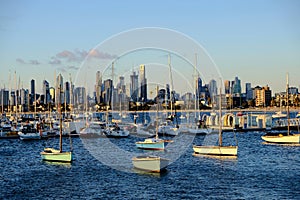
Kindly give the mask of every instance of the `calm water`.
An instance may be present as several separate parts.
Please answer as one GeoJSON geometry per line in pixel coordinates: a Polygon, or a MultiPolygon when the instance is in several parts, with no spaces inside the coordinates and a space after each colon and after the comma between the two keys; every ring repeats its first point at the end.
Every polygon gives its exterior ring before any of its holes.
{"type": "MultiPolygon", "coordinates": [[[[57,145],[58,138],[49,140],[26,142],[14,139],[8,140],[0,140],[0,199],[57,199],[61,198],[68,199],[159,199],[232,199],[300,199],[300,146],[265,145],[259,137],[264,133],[258,132],[250,132],[246,133],[237,133],[239,144],[238,159],[224,159],[193,156],[192,144],[200,144],[205,140],[204,136],[197,136],[187,147],[180,157],[167,167],[167,171],[161,174],[141,173],[133,170],[130,159],[117,152],[111,152],[120,155],[116,161],[114,155],[102,155],[108,152],[116,150],[105,146],[109,139],[99,138],[88,143],[93,145],[94,149],[103,149],[97,154],[107,158],[106,162],[116,163],[114,169],[119,167],[118,162],[125,163],[124,170],[116,170],[103,164],[91,154],[91,149],[82,138],[72,138],[72,144],[75,160],[71,165],[55,163],[48,163],[41,161],[39,153],[46,145],[57,145]]],[[[120,139],[110,139],[111,143],[122,149],[138,153],[143,151],[135,149],[134,142],[141,139],[132,136],[128,138],[120,139]]],[[[64,143],[68,146],[69,138],[64,138],[64,143]]],[[[182,139],[191,139],[190,136],[182,139]]]]}

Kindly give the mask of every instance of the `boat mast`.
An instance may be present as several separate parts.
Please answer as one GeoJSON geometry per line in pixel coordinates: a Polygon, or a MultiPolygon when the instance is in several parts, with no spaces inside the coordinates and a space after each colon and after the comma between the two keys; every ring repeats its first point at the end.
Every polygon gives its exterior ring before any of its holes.
{"type": "Polygon", "coordinates": [[[59,98],[58,105],[59,113],[60,129],[60,153],[62,153],[62,120],[61,105],[61,84],[59,84],[59,89],[58,87],[59,91],[59,98]]]}
{"type": "Polygon", "coordinates": [[[173,83],[172,74],[171,65],[170,54],[168,54],[168,58],[169,72],[169,76],[171,83],[171,94],[170,92],[171,97],[170,95],[171,102],[170,106],[171,110],[171,118],[173,115],[173,83]]]}
{"type": "MultiPolygon", "coordinates": [[[[199,87],[198,90],[198,95],[197,92],[197,86],[199,74],[197,74],[197,53],[195,53],[195,59],[194,74],[194,83],[195,97],[194,104],[195,102],[194,109],[195,116],[194,117],[196,121],[197,117],[197,112],[196,114],[197,109],[197,105],[199,105],[199,101],[198,97],[199,91],[199,87]]],[[[200,118],[200,112],[198,113],[199,115],[199,120],[200,118]]]]}
{"type": "Polygon", "coordinates": [[[290,133],[290,121],[289,106],[289,81],[288,72],[287,74],[287,83],[286,90],[286,94],[287,98],[286,96],[287,102],[286,100],[287,104],[287,135],[291,134],[290,133]]]}
{"type": "Polygon", "coordinates": [[[156,101],[157,105],[155,106],[157,107],[156,114],[156,141],[158,138],[158,116],[159,104],[159,100],[158,96],[159,86],[157,86],[156,90],[157,94],[156,101]]]}
{"type": "Polygon", "coordinates": [[[220,84],[220,89],[219,96],[220,94],[219,101],[219,146],[222,146],[222,101],[221,103],[222,99],[222,86],[221,88],[222,81],[220,84]]]}

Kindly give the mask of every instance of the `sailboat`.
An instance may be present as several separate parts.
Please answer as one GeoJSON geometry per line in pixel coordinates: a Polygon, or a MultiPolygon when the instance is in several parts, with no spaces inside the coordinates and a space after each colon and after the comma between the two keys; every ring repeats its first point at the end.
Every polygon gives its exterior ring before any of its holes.
{"type": "MultiPolygon", "coordinates": [[[[60,146],[59,150],[52,148],[46,148],[40,153],[42,158],[42,160],[48,161],[65,162],[72,162],[72,152],[66,152],[68,151],[63,152],[62,143],[62,119],[60,98],[59,97],[59,102],[58,106],[60,119],[60,138],[59,143],[60,141],[60,146]]],[[[61,94],[61,86],[59,86],[59,94],[61,94]]]]}
{"type": "Polygon", "coordinates": [[[162,158],[158,156],[138,156],[131,159],[135,168],[145,171],[150,172],[156,172],[158,173],[165,169],[168,165],[169,163],[169,159],[162,158]]]}
{"type": "Polygon", "coordinates": [[[290,120],[289,105],[289,101],[288,103],[289,97],[289,86],[288,73],[287,75],[287,84],[286,88],[287,104],[287,132],[285,131],[281,132],[276,131],[275,133],[270,132],[272,131],[265,133],[267,134],[261,137],[264,141],[265,141],[269,143],[289,144],[299,144],[300,142],[300,134],[291,134],[290,131],[290,120]]]}
{"type": "MultiPolygon", "coordinates": [[[[200,120],[200,112],[199,113],[199,119],[197,124],[196,125],[189,128],[188,131],[191,134],[208,134],[212,132],[212,129],[205,126],[203,121],[200,120]]],[[[194,110],[195,118],[196,120],[197,105],[199,104],[198,99],[199,101],[196,91],[199,76],[199,72],[197,77],[197,74],[196,76],[197,60],[197,53],[195,56],[195,62],[194,71],[196,79],[195,82],[195,89],[194,87],[195,93],[195,101],[194,110]]],[[[200,110],[198,107],[198,111],[200,111],[200,110]]]]}
{"type": "MultiPolygon", "coordinates": [[[[163,139],[159,139],[158,136],[158,111],[159,101],[157,97],[157,101],[156,120],[156,133],[155,138],[147,138],[143,141],[140,141],[136,142],[136,144],[137,148],[149,150],[164,150],[165,146],[165,141],[163,139]]],[[[157,96],[158,94],[158,85],[157,87],[157,96]]]]}
{"type": "Polygon", "coordinates": [[[194,145],[193,148],[195,154],[210,155],[219,156],[237,156],[238,146],[224,146],[222,143],[222,108],[221,99],[222,93],[221,94],[221,89],[220,87],[220,91],[219,110],[219,145],[217,146],[200,146],[194,145]]]}
{"type": "Polygon", "coordinates": [[[170,104],[171,110],[171,114],[168,116],[167,117],[166,121],[161,125],[159,126],[158,131],[161,134],[171,136],[177,136],[180,132],[177,116],[176,109],[176,105],[174,108],[174,115],[173,112],[173,103],[175,103],[175,97],[173,89],[174,88],[173,83],[172,71],[171,66],[171,60],[170,55],[168,55],[168,59],[169,73],[171,85],[171,100],[170,104]],[[176,126],[174,126],[174,117],[176,121],[176,126]]]}

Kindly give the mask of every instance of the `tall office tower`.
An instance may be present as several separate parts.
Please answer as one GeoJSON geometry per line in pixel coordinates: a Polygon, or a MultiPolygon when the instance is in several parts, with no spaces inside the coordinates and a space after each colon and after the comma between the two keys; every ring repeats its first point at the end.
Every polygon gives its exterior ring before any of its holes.
{"type": "Polygon", "coordinates": [[[102,75],[100,71],[97,71],[96,76],[96,83],[95,87],[96,95],[95,101],[96,99],[96,103],[101,103],[101,95],[102,79],[102,75]]]}
{"type": "Polygon", "coordinates": [[[70,104],[70,83],[69,82],[65,82],[64,87],[64,95],[65,99],[64,103],[69,104],[70,104]]]}
{"type": "Polygon", "coordinates": [[[65,101],[63,101],[64,97],[62,94],[63,94],[63,78],[61,74],[59,74],[56,79],[56,85],[55,92],[56,90],[55,97],[55,102],[58,106],[58,103],[62,103],[61,104],[65,101]]]}
{"type": "Polygon", "coordinates": [[[50,87],[49,89],[50,97],[50,101],[55,102],[55,88],[54,87],[50,87]]]}
{"type": "Polygon", "coordinates": [[[105,80],[103,84],[104,86],[102,94],[102,98],[105,104],[107,105],[111,105],[112,100],[111,102],[113,95],[112,97],[113,89],[113,81],[110,79],[106,79],[108,80],[105,80]]]}
{"type": "Polygon", "coordinates": [[[138,100],[138,75],[137,76],[136,72],[133,72],[132,76],[131,74],[130,77],[130,96],[133,102],[137,102],[138,100]]]}
{"type": "Polygon", "coordinates": [[[209,83],[208,87],[210,98],[211,96],[211,99],[215,98],[217,94],[217,83],[213,78],[209,83]]]}
{"type": "Polygon", "coordinates": [[[1,107],[1,111],[2,113],[9,104],[9,91],[4,89],[1,89],[0,97],[1,107]]]}
{"type": "Polygon", "coordinates": [[[22,105],[22,109],[24,110],[21,111],[25,111],[24,108],[28,105],[28,90],[22,88],[20,91],[20,95],[21,99],[20,104],[22,105]]]}
{"type": "Polygon", "coordinates": [[[119,101],[124,102],[126,98],[126,91],[125,80],[123,76],[120,76],[119,78],[119,82],[117,87],[118,91],[118,97],[119,101]]]}
{"type": "Polygon", "coordinates": [[[246,92],[246,100],[250,100],[253,99],[253,92],[251,87],[251,83],[247,83],[245,84],[246,92]]]}
{"type": "Polygon", "coordinates": [[[147,101],[147,82],[145,69],[145,65],[140,65],[140,81],[141,87],[140,100],[144,102],[145,101],[147,101]]]}
{"type": "Polygon", "coordinates": [[[50,94],[49,85],[48,81],[44,80],[43,83],[43,94],[45,99],[44,100],[44,104],[46,104],[50,102],[50,94]]]}
{"type": "Polygon", "coordinates": [[[231,93],[230,88],[230,81],[229,80],[225,80],[224,83],[225,90],[225,94],[230,94],[231,93]]]}
{"type": "Polygon", "coordinates": [[[239,77],[235,77],[233,88],[233,94],[239,94],[240,96],[241,92],[241,83],[240,79],[237,78],[239,77]]]}
{"type": "Polygon", "coordinates": [[[170,100],[170,85],[168,84],[166,84],[166,99],[169,100],[170,100]]]}
{"type": "Polygon", "coordinates": [[[33,103],[35,100],[35,81],[36,80],[32,79],[30,84],[31,86],[30,101],[30,105],[33,105],[33,103]]]}
{"type": "Polygon", "coordinates": [[[202,80],[199,76],[196,80],[196,86],[195,90],[196,88],[195,95],[196,93],[196,98],[199,99],[201,95],[202,92],[204,92],[203,89],[202,84],[202,80]]]}
{"type": "Polygon", "coordinates": [[[74,99],[75,105],[79,106],[80,105],[81,105],[83,109],[85,107],[86,91],[84,87],[77,87],[76,89],[75,87],[74,94],[74,99]]]}

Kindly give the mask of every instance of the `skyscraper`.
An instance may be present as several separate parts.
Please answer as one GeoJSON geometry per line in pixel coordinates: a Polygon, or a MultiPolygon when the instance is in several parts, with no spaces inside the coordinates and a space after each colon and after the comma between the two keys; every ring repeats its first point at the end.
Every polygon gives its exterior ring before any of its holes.
{"type": "Polygon", "coordinates": [[[132,75],[130,75],[130,95],[131,99],[133,102],[137,102],[138,100],[138,74],[137,76],[136,71],[135,73],[134,70],[132,75]]]}
{"type": "Polygon", "coordinates": [[[65,101],[63,101],[67,104],[70,104],[70,86],[69,82],[65,82],[64,87],[64,93],[65,101]]]}
{"type": "Polygon", "coordinates": [[[50,95],[49,84],[45,79],[43,82],[43,94],[45,99],[44,100],[45,105],[46,104],[50,102],[50,95]]]}
{"type": "Polygon", "coordinates": [[[95,87],[96,95],[95,101],[96,99],[96,103],[101,103],[101,95],[102,79],[102,75],[100,71],[97,71],[96,76],[96,83],[95,87]]]}
{"type": "Polygon", "coordinates": [[[233,87],[233,94],[239,94],[240,96],[241,92],[241,83],[240,79],[237,78],[239,77],[235,77],[234,83],[232,87],[233,87]]]}
{"type": "Polygon", "coordinates": [[[230,94],[231,93],[230,88],[230,81],[229,80],[225,80],[224,83],[225,90],[225,94],[230,94]]]}
{"type": "Polygon", "coordinates": [[[62,95],[63,91],[63,78],[61,74],[60,73],[57,77],[56,82],[56,87],[55,92],[56,90],[55,96],[55,100],[56,104],[60,103],[58,102],[63,103],[64,96],[62,95]]]}
{"type": "Polygon", "coordinates": [[[147,82],[145,69],[145,65],[140,65],[140,81],[141,87],[140,100],[144,102],[145,101],[147,101],[147,82]]]}
{"type": "Polygon", "coordinates": [[[253,99],[253,92],[251,87],[251,83],[247,83],[245,84],[246,92],[246,100],[250,100],[253,99]]]}
{"type": "Polygon", "coordinates": [[[31,85],[30,83],[31,87],[30,100],[30,105],[33,105],[33,103],[35,100],[35,81],[33,78],[31,81],[31,85]]]}

